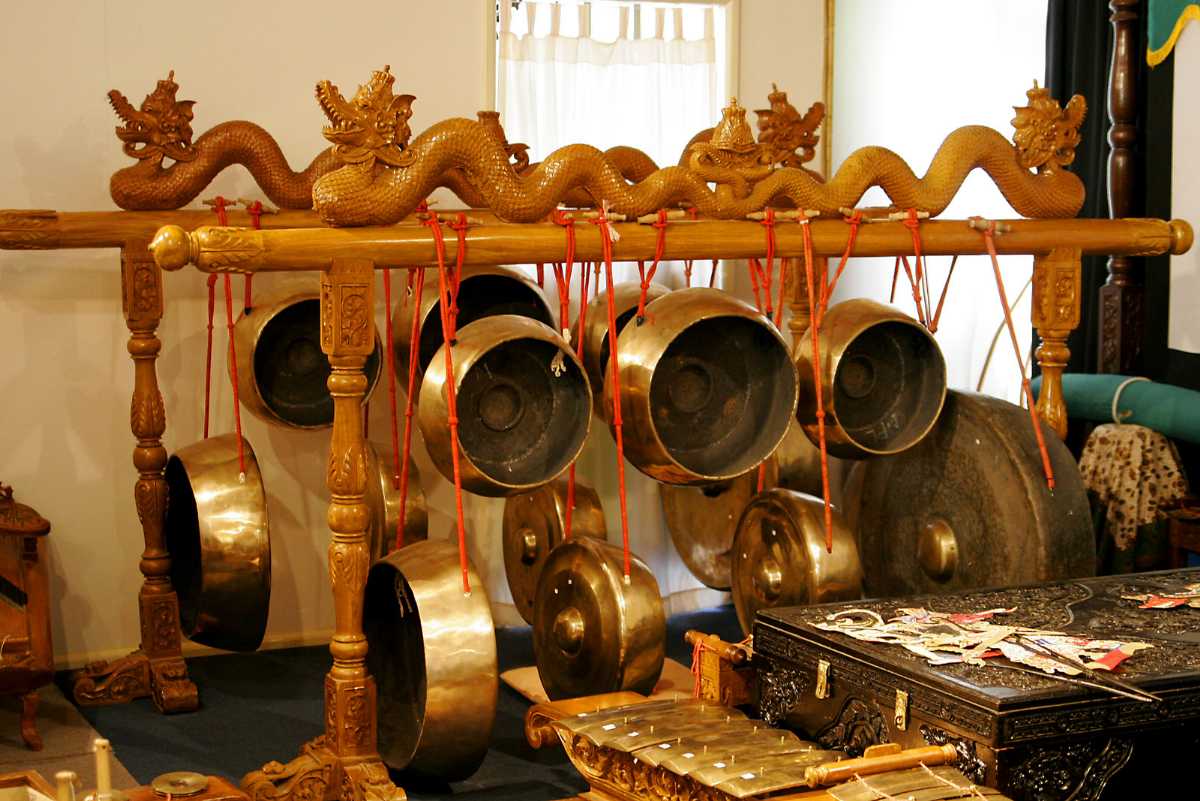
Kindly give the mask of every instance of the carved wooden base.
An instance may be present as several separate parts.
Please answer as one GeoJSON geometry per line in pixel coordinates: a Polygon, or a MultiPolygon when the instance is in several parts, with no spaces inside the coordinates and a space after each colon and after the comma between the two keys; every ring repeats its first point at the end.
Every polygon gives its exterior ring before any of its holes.
{"type": "Polygon", "coordinates": [[[43,750],[43,742],[36,728],[36,715],[40,699],[37,691],[31,691],[20,696],[22,703],[22,708],[20,720],[20,732],[23,741],[28,748],[35,751],[43,750]]]}
{"type": "Polygon", "coordinates": [[[378,757],[339,757],[326,743],[326,737],[322,735],[302,746],[301,753],[286,765],[273,761],[243,777],[240,787],[252,801],[405,801],[407,795],[390,780],[386,766],[378,757]]]}
{"type": "Polygon", "coordinates": [[[198,691],[196,685],[188,678],[186,664],[181,656],[151,660],[143,651],[138,650],[116,661],[91,663],[72,675],[74,701],[81,706],[96,706],[122,704],[141,697],[151,696],[158,710],[165,713],[193,711],[198,708],[198,691]]]}

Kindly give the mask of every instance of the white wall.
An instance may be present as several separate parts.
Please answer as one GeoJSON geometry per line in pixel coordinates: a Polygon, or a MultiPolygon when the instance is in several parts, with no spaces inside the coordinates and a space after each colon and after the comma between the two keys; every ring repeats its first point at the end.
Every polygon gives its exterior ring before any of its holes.
{"type": "MultiPolygon", "coordinates": [[[[397,77],[396,91],[415,94],[414,131],[448,116],[470,116],[487,105],[485,32],[491,18],[490,0],[461,0],[432,4],[371,0],[339,13],[323,2],[264,2],[201,12],[135,0],[95,4],[51,0],[9,8],[0,38],[0,61],[10,113],[0,131],[0,208],[114,209],[107,191],[109,175],[132,162],[121,153],[105,92],[117,87],[136,104],[173,68],[182,98],[196,100],[195,134],[228,119],[251,119],[268,129],[296,168],[326,145],[319,132],[325,120],[312,97],[315,81],[329,77],[348,94],[385,62],[397,77]]],[[[0,364],[0,479],[15,486],[18,498],[51,519],[55,651],[60,664],[118,656],[138,645],[136,597],[142,537],[133,502],[129,402],[133,379],[120,303],[117,251],[0,252],[0,339],[8,351],[0,364]]],[[[320,641],[333,624],[326,566],[326,493],[322,475],[329,434],[282,431],[243,414],[244,431],[256,450],[270,498],[274,566],[268,644],[320,641]]],[[[752,109],[777,81],[801,110],[820,96],[822,1],[751,0],[742,3],[740,95],[752,109]]],[[[189,270],[167,276],[159,376],[167,410],[169,451],[201,438],[204,303],[204,276],[189,270]]],[[[471,552],[495,603],[509,600],[499,550],[499,501],[472,498],[467,509],[471,552]]],[[[447,536],[452,526],[452,492],[417,444],[414,452],[422,469],[433,536],[447,536]]],[[[262,197],[241,167],[224,172],[204,196],[262,197]]],[[[231,400],[226,383],[215,381],[214,431],[232,430],[231,400]]],[[[388,426],[382,392],[371,406],[372,440],[386,441],[388,426]]],[[[611,466],[611,437],[597,426],[596,458],[611,466]]],[[[223,339],[218,331],[214,375],[223,376],[223,339]]],[[[610,520],[616,520],[616,498],[604,497],[610,520]]],[[[255,281],[256,293],[269,290],[269,277],[255,281]]],[[[657,505],[648,503],[640,515],[658,516],[657,505]]],[[[512,613],[497,608],[499,619],[512,621],[512,613]]]]}
{"type": "MultiPolygon", "coordinates": [[[[1195,226],[1200,218],[1200,153],[1194,145],[1196,128],[1200,123],[1200,109],[1192,100],[1195,88],[1200,79],[1200,26],[1192,24],[1185,27],[1174,49],[1175,65],[1173,114],[1172,191],[1171,216],[1187,220],[1195,226]]],[[[1196,298],[1200,296],[1200,248],[1193,247],[1187,254],[1171,257],[1168,348],[1200,354],[1200,321],[1195,312],[1196,298]]]]}

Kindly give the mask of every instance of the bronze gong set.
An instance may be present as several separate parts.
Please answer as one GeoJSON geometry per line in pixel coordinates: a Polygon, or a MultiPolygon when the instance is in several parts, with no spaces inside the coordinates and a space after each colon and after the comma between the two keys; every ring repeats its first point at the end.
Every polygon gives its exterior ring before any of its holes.
{"type": "MultiPolygon", "coordinates": [[[[768,317],[722,290],[650,286],[639,318],[640,284],[614,286],[625,459],[658,482],[665,521],[682,560],[705,586],[731,591],[741,625],[748,631],[758,609],[972,585],[1086,573],[1088,517],[1082,488],[1062,442],[1046,437],[1060,482],[1056,498],[1046,498],[1028,416],[1005,402],[947,391],[945,363],[926,328],[891,307],[858,298],[830,306],[822,324],[820,374],[828,453],[859,462],[850,473],[844,508],[832,510],[832,550],[827,549],[810,332],[799,336],[794,352],[768,317]]],[[[445,348],[451,348],[459,418],[459,466],[464,490],[505,499],[501,543],[515,608],[532,625],[538,675],[551,700],[625,690],[650,692],[662,673],[666,624],[659,584],[641,559],[610,544],[600,499],[585,482],[569,486],[564,474],[584,447],[593,414],[611,428],[614,420],[606,291],[590,300],[579,353],[559,330],[541,288],[514,269],[466,267],[458,288],[458,325],[453,342],[443,342],[439,290],[434,282],[396,304],[392,351],[398,372],[406,375],[415,343],[415,416],[432,463],[453,481],[445,348]]],[[[414,463],[403,518],[391,459],[368,449],[371,567],[362,610],[371,670],[378,684],[379,751],[392,769],[452,780],[472,773],[486,752],[495,713],[498,674],[493,620],[486,592],[463,593],[463,568],[476,588],[483,583],[451,542],[427,539],[428,516],[414,463]]],[[[235,434],[184,447],[169,460],[167,535],[185,635],[213,647],[252,650],[262,642],[270,591],[270,550],[264,488],[253,450],[244,442],[242,477],[235,434]]],[[[331,425],[332,413],[315,290],[285,289],[265,296],[236,323],[239,394],[246,408],[271,424],[306,429],[331,425]]],[[[378,341],[366,370],[373,389],[385,354],[378,341]]]]}

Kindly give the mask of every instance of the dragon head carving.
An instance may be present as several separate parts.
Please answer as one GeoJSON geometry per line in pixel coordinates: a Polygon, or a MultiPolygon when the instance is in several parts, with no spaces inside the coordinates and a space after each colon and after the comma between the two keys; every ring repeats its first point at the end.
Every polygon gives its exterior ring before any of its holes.
{"type": "Polygon", "coordinates": [[[1076,147],[1080,140],[1079,128],[1085,119],[1087,108],[1084,96],[1074,95],[1063,109],[1046,88],[1040,88],[1035,80],[1032,90],[1027,90],[1028,106],[1014,108],[1016,115],[1012,122],[1014,129],[1013,141],[1016,146],[1020,164],[1027,169],[1035,168],[1040,172],[1053,173],[1074,161],[1076,147]]]}
{"type": "Polygon", "coordinates": [[[367,84],[360,86],[349,102],[344,98],[337,86],[326,80],[318,83],[316,89],[317,101],[331,122],[323,131],[324,136],[334,145],[333,150],[340,160],[348,164],[364,164],[371,167],[377,159],[392,167],[405,166],[404,150],[411,136],[411,130],[408,121],[412,114],[413,95],[393,95],[394,76],[390,72],[390,66],[385,66],[383,71],[376,70],[367,84]]]}
{"type": "Polygon", "coordinates": [[[154,91],[147,95],[139,109],[135,109],[125,96],[115,89],[107,93],[110,104],[124,124],[116,128],[116,135],[123,143],[124,152],[135,159],[161,161],[164,157],[183,162],[194,160],[198,154],[192,145],[193,100],[180,101],[175,98],[179,87],[173,80],[174,72],[170,71],[167,80],[159,80],[154,91]]]}
{"type": "Polygon", "coordinates": [[[825,105],[820,102],[813,103],[805,114],[801,115],[788,100],[786,92],[778,90],[776,85],[772,84],[772,91],[768,96],[770,108],[756,110],[759,143],[769,145],[773,163],[789,167],[799,167],[813,159],[819,136],[815,133],[825,116],[825,105]]]}

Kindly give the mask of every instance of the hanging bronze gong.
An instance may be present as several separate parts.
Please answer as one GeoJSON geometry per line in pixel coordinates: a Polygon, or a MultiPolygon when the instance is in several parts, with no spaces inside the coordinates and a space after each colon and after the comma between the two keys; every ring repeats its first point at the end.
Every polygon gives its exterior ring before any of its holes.
{"type": "Polygon", "coordinates": [[[271,556],[265,492],[254,451],[244,439],[245,480],[239,480],[238,435],[230,433],[193,443],[170,456],[165,471],[168,493],[164,533],[171,560],[170,577],[178,598],[181,630],[193,641],[216,648],[238,651],[254,651],[261,643],[267,623],[271,583],[271,556]]]}
{"type": "Polygon", "coordinates": [[[979,587],[1019,584],[1094,575],[1095,547],[1087,496],[1077,467],[1067,447],[1045,426],[1043,432],[1056,483],[1053,493],[1049,492],[1028,410],[989,396],[950,391],[937,425],[925,440],[902,454],[862,462],[860,481],[848,481],[850,518],[855,522],[863,560],[866,592],[873,596],[952,592],[979,587]]]}
{"type": "MultiPolygon", "coordinates": [[[[476,320],[495,315],[516,315],[533,319],[550,326],[554,325],[551,309],[538,285],[514,269],[495,265],[464,266],[459,288],[457,326],[459,330],[476,320]]],[[[418,304],[402,294],[393,312],[393,337],[397,376],[407,376],[413,312],[419,315],[418,376],[423,375],[443,342],[438,295],[438,277],[435,270],[428,270],[424,280],[423,291],[418,304]]]]}
{"type": "Polygon", "coordinates": [[[744,631],[750,633],[757,611],[768,608],[824,603],[861,598],[863,569],[855,540],[837,510],[833,510],[833,552],[827,551],[823,500],[791,490],[773,489],[757,495],[747,507],[737,525],[732,554],[732,592],[739,621],[744,631]]]}
{"type": "MultiPolygon", "coordinates": [[[[315,287],[293,285],[262,294],[253,307],[238,319],[234,330],[239,396],[246,409],[267,423],[302,429],[328,428],[333,422],[333,403],[327,387],[331,367],[320,346],[320,295],[315,287]]],[[[364,403],[370,398],[379,379],[383,346],[376,334],[375,347],[363,368],[368,380],[364,403]]]]}
{"type": "MultiPolygon", "coordinates": [[[[400,517],[400,492],[396,484],[391,460],[381,456],[369,442],[367,446],[368,470],[366,500],[370,516],[368,532],[371,561],[377,560],[395,548],[400,517]]],[[[404,519],[403,544],[427,539],[428,519],[424,495],[417,466],[410,456],[408,490],[405,506],[407,510],[404,519]]]]}
{"type": "Polygon", "coordinates": [[[535,597],[533,628],[534,651],[539,677],[551,700],[627,690],[649,694],[661,675],[664,657],[666,623],[658,585],[645,563],[632,556],[630,582],[624,583],[622,549],[599,539],[580,537],[561,543],[548,556],[540,574],[535,597]]]}
{"type": "MultiPolygon", "coordinates": [[[[861,297],[830,306],[822,322],[820,347],[825,431],[828,452],[845,459],[899,453],[921,441],[936,421],[946,395],[946,371],[943,356],[934,338],[922,325],[891,307],[861,297]]],[[[812,442],[818,442],[817,406],[812,364],[812,329],[808,329],[797,345],[796,353],[800,387],[797,417],[812,442]]]]}
{"type": "Polygon", "coordinates": [[[475,772],[487,752],[495,716],[498,688],[498,673],[495,633],[487,595],[473,566],[468,566],[472,593],[464,595],[458,551],[454,543],[446,540],[424,540],[394,550],[370,569],[364,595],[363,628],[368,644],[367,667],[375,679],[379,753],[389,767],[409,774],[446,781],[462,780],[475,772]]]}
{"type": "MultiPolygon", "coordinates": [[[[463,488],[473,493],[490,496],[503,496],[524,492],[547,483],[562,473],[581,451],[590,425],[591,393],[585,373],[573,351],[551,327],[527,317],[507,314],[487,317],[460,328],[452,352],[457,391],[459,462],[463,488]]],[[[435,465],[451,482],[454,478],[446,387],[445,353],[440,349],[428,366],[420,391],[418,417],[425,444],[435,465]]]]}
{"type": "MultiPolygon", "coordinates": [[[[727,591],[731,585],[731,568],[730,553],[738,522],[745,508],[758,491],[759,471],[757,467],[732,480],[696,487],[660,483],[658,487],[666,524],[680,558],[696,578],[710,588],[727,591]]],[[[819,450],[811,444],[797,423],[793,422],[778,449],[764,462],[763,489],[782,487],[814,494],[821,493],[819,450]]]]}
{"type": "MultiPolygon", "coordinates": [[[[608,363],[609,356],[607,290],[599,293],[588,303],[583,336],[582,358],[593,392],[593,403],[596,414],[607,422],[608,418],[603,407],[603,394],[602,389],[611,370],[608,363]]],[[[613,295],[618,335],[635,315],[640,301],[641,287],[639,282],[624,282],[614,285],[613,295]]],[[[668,290],[660,284],[651,283],[647,290],[647,303],[667,294],[668,290]]],[[[575,336],[579,328],[577,319],[571,329],[575,336]]]]}
{"type": "MultiPolygon", "coordinates": [[[[508,583],[516,608],[527,623],[533,623],[534,601],[538,577],[549,553],[566,538],[566,514],[568,507],[567,481],[564,476],[552,482],[529,492],[511,496],[506,500],[503,521],[503,550],[508,583]]],[[[603,510],[597,492],[577,481],[574,490],[574,506],[571,516],[571,536],[605,539],[606,530],[603,510]]]]}
{"type": "MultiPolygon", "coordinates": [[[[665,483],[703,485],[737,478],[767,458],[779,446],[795,413],[797,379],[787,343],[767,318],[727,293],[706,287],[669,292],[648,305],[646,321],[625,325],[618,340],[625,456],[641,471],[665,483]]],[[[612,408],[612,380],[604,381],[605,407],[612,408]]]]}

